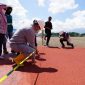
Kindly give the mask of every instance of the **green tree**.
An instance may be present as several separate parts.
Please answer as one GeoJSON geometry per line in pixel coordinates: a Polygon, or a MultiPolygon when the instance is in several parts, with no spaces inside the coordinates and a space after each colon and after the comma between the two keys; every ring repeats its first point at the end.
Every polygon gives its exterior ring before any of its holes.
{"type": "Polygon", "coordinates": [[[73,37],[79,37],[80,35],[80,33],[74,32],[69,32],[69,35],[73,37]]]}

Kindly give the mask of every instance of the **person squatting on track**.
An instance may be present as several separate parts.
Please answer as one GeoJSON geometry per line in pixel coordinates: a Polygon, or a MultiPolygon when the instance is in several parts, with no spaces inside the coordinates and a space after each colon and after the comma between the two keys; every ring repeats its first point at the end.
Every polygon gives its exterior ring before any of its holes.
{"type": "Polygon", "coordinates": [[[45,28],[44,26],[45,30],[45,34],[46,34],[44,38],[46,41],[46,45],[49,46],[49,43],[51,36],[52,24],[51,22],[52,18],[50,15],[48,18],[48,20],[49,21],[45,22],[45,28]]]}
{"type": "Polygon", "coordinates": [[[62,48],[65,48],[64,42],[67,42],[67,45],[70,45],[73,49],[74,47],[73,43],[70,42],[70,37],[69,33],[67,33],[63,31],[62,30],[59,34],[60,42],[62,46],[62,48]]]}
{"type": "MultiPolygon", "coordinates": [[[[0,57],[1,59],[2,52],[2,48],[4,41],[7,31],[7,22],[5,14],[7,7],[6,5],[2,4],[0,4],[0,57]]],[[[3,50],[6,51],[8,50],[4,48],[3,50]]]]}
{"type": "MultiPolygon", "coordinates": [[[[31,53],[32,53],[32,52],[37,50],[35,44],[35,39],[36,33],[38,33],[40,29],[41,31],[42,27],[43,29],[45,24],[44,21],[40,20],[35,20],[32,25],[31,27],[21,29],[15,32],[10,40],[10,46],[12,50],[16,52],[20,52],[24,54],[25,58],[26,57],[31,53]]],[[[35,55],[33,55],[32,58],[32,62],[36,63],[35,62],[35,55]]]]}

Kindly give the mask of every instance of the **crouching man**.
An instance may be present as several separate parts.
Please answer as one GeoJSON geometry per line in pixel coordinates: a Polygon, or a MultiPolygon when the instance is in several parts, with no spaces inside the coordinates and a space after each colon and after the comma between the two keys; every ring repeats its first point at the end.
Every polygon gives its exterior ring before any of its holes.
{"type": "MultiPolygon", "coordinates": [[[[34,51],[36,51],[35,40],[35,34],[39,32],[38,31],[42,29],[43,27],[44,29],[44,23],[45,25],[44,21],[40,20],[35,20],[32,25],[33,26],[31,26],[28,28],[24,28],[17,31],[16,31],[10,40],[10,44],[11,50],[13,50],[15,52],[23,53],[25,57],[30,56],[28,55],[34,51]]],[[[35,55],[33,55],[32,58],[32,62],[35,63],[35,55]]],[[[16,59],[17,61],[17,56],[16,59]]]]}
{"type": "Polygon", "coordinates": [[[71,46],[73,49],[74,47],[73,43],[70,42],[70,38],[69,34],[63,31],[62,30],[59,34],[60,42],[62,46],[62,48],[65,48],[64,42],[67,42],[67,45],[71,46]]]}

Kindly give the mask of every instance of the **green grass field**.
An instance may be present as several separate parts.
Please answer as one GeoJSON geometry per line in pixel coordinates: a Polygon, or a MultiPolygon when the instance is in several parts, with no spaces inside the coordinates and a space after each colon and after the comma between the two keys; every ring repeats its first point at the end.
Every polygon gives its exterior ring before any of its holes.
{"type": "MultiPolygon", "coordinates": [[[[71,41],[74,45],[76,47],[80,47],[85,48],[85,37],[71,37],[71,41]]],[[[57,37],[51,37],[50,44],[49,42],[50,46],[61,47],[61,45],[59,41],[59,38],[57,37]]],[[[42,45],[42,38],[41,37],[37,37],[37,41],[38,45],[42,45]]],[[[43,40],[44,42],[45,45],[45,40],[43,40]]]]}

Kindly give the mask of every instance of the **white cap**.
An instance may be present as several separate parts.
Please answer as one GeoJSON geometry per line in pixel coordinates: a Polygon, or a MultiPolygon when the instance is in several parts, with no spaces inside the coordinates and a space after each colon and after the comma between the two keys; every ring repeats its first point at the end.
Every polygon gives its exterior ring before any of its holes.
{"type": "Polygon", "coordinates": [[[37,22],[39,25],[41,29],[43,29],[45,25],[45,22],[42,20],[37,20],[37,22]]]}
{"type": "Polygon", "coordinates": [[[5,4],[1,4],[0,2],[0,13],[3,13],[2,10],[3,9],[7,10],[5,9],[7,8],[5,4]]]}
{"type": "Polygon", "coordinates": [[[7,5],[0,3],[0,6],[4,7],[8,6],[7,5]]]}
{"type": "Polygon", "coordinates": [[[59,33],[61,36],[64,32],[65,31],[60,31],[59,33]]]}

